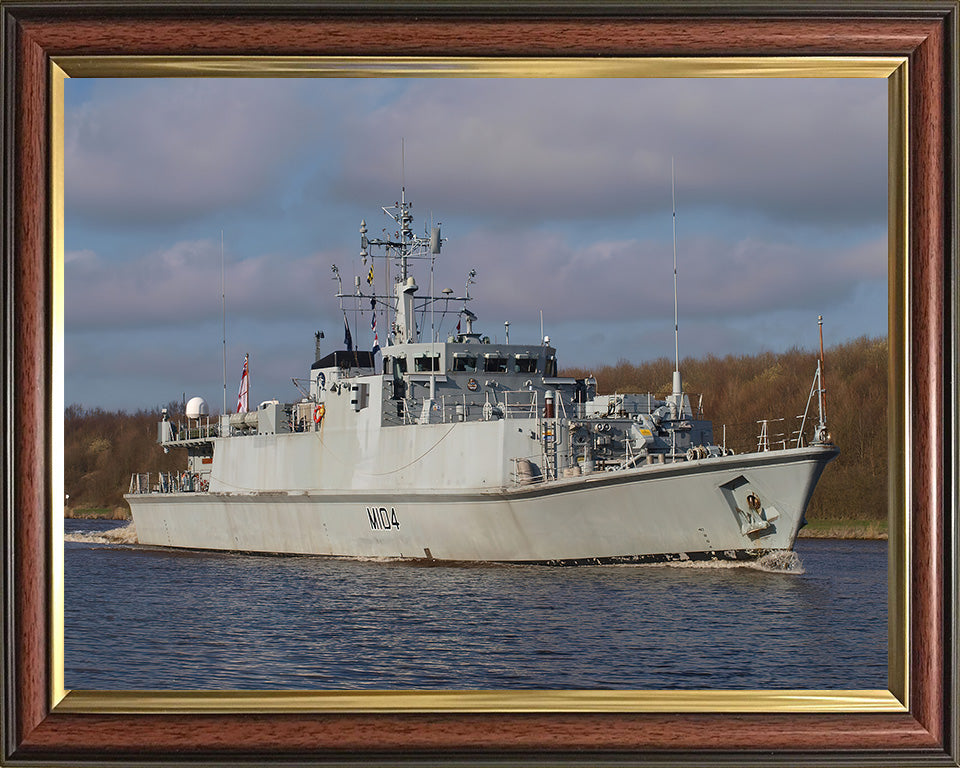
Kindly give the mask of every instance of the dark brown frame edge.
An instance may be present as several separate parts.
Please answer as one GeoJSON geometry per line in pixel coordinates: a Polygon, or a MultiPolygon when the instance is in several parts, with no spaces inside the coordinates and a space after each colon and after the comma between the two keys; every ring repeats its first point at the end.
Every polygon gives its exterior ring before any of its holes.
{"type": "Polygon", "coordinates": [[[956,614],[956,463],[957,194],[957,2],[842,2],[651,5],[554,3],[425,5],[314,3],[272,5],[244,2],[109,2],[0,0],[3,184],[3,374],[4,478],[3,733],[0,760],[9,765],[91,762],[132,765],[253,762],[545,764],[958,765],[956,614]],[[436,714],[67,715],[50,711],[48,605],[50,480],[50,388],[49,77],[51,56],[108,54],[379,55],[495,56],[888,55],[909,57],[909,182],[911,343],[908,363],[914,400],[908,405],[917,441],[912,463],[910,712],[902,714],[436,714]]]}

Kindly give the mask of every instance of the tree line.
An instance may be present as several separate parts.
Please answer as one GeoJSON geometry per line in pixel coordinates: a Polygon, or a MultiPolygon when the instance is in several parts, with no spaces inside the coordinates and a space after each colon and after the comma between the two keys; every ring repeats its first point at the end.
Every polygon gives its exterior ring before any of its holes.
{"type": "MultiPolygon", "coordinates": [[[[810,519],[877,520],[885,518],[887,506],[887,340],[865,337],[829,348],[825,356],[824,377],[827,425],[834,441],[842,449],[839,457],[826,468],[807,512],[810,519]]],[[[790,443],[807,402],[816,365],[816,353],[794,348],[784,352],[681,360],[684,388],[695,410],[702,406],[704,417],[714,422],[714,440],[740,453],[756,450],[760,419],[784,419],[768,422],[771,444],[790,443]]],[[[175,449],[166,454],[156,441],[160,408],[132,413],[107,411],[72,405],[65,410],[65,486],[68,510],[97,509],[126,510],[123,498],[133,472],[177,471],[186,465],[185,449],[175,449]]],[[[561,372],[566,376],[595,376],[600,394],[619,392],[651,393],[661,399],[672,391],[673,360],[663,358],[638,364],[625,360],[593,370],[571,368],[561,372]]],[[[176,401],[166,406],[173,420],[181,416],[182,404],[176,401]]],[[[815,421],[817,412],[815,400],[810,411],[815,421]]]]}
{"type": "MultiPolygon", "coordinates": [[[[161,408],[130,413],[123,411],[106,411],[99,408],[86,409],[75,403],[64,410],[64,475],[67,515],[82,510],[105,510],[119,517],[130,512],[122,495],[128,491],[131,475],[136,472],[174,471],[183,469],[186,464],[186,449],[174,449],[166,454],[157,442],[157,423],[161,417],[161,408]]],[[[182,409],[182,403],[175,402],[166,406],[173,419],[182,409]]]]}

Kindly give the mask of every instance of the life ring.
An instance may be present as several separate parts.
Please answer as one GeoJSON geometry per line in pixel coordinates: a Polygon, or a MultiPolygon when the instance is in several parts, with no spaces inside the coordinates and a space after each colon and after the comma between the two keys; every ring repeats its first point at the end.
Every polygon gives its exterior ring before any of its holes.
{"type": "Polygon", "coordinates": [[[318,404],[315,408],[313,414],[313,419],[316,424],[320,424],[325,414],[325,406],[322,404],[318,404]]]}

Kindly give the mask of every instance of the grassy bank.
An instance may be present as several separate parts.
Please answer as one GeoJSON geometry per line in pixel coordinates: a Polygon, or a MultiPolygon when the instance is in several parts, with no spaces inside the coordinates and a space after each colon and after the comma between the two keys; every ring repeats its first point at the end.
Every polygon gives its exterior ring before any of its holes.
{"type": "Polygon", "coordinates": [[[823,519],[819,520],[809,520],[807,525],[800,530],[799,538],[887,540],[888,536],[888,527],[886,519],[876,520],[864,520],[823,519]]]}

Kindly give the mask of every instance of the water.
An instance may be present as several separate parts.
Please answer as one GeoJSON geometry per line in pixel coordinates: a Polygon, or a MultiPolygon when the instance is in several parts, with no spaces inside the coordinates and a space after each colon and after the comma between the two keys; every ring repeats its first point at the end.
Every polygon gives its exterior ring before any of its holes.
{"type": "Polygon", "coordinates": [[[539,566],[429,565],[174,551],[130,545],[128,524],[120,522],[68,520],[65,548],[65,682],[73,689],[854,689],[886,689],[887,607],[886,542],[799,540],[796,555],[757,568],[733,564],[556,568],[539,566]]]}

